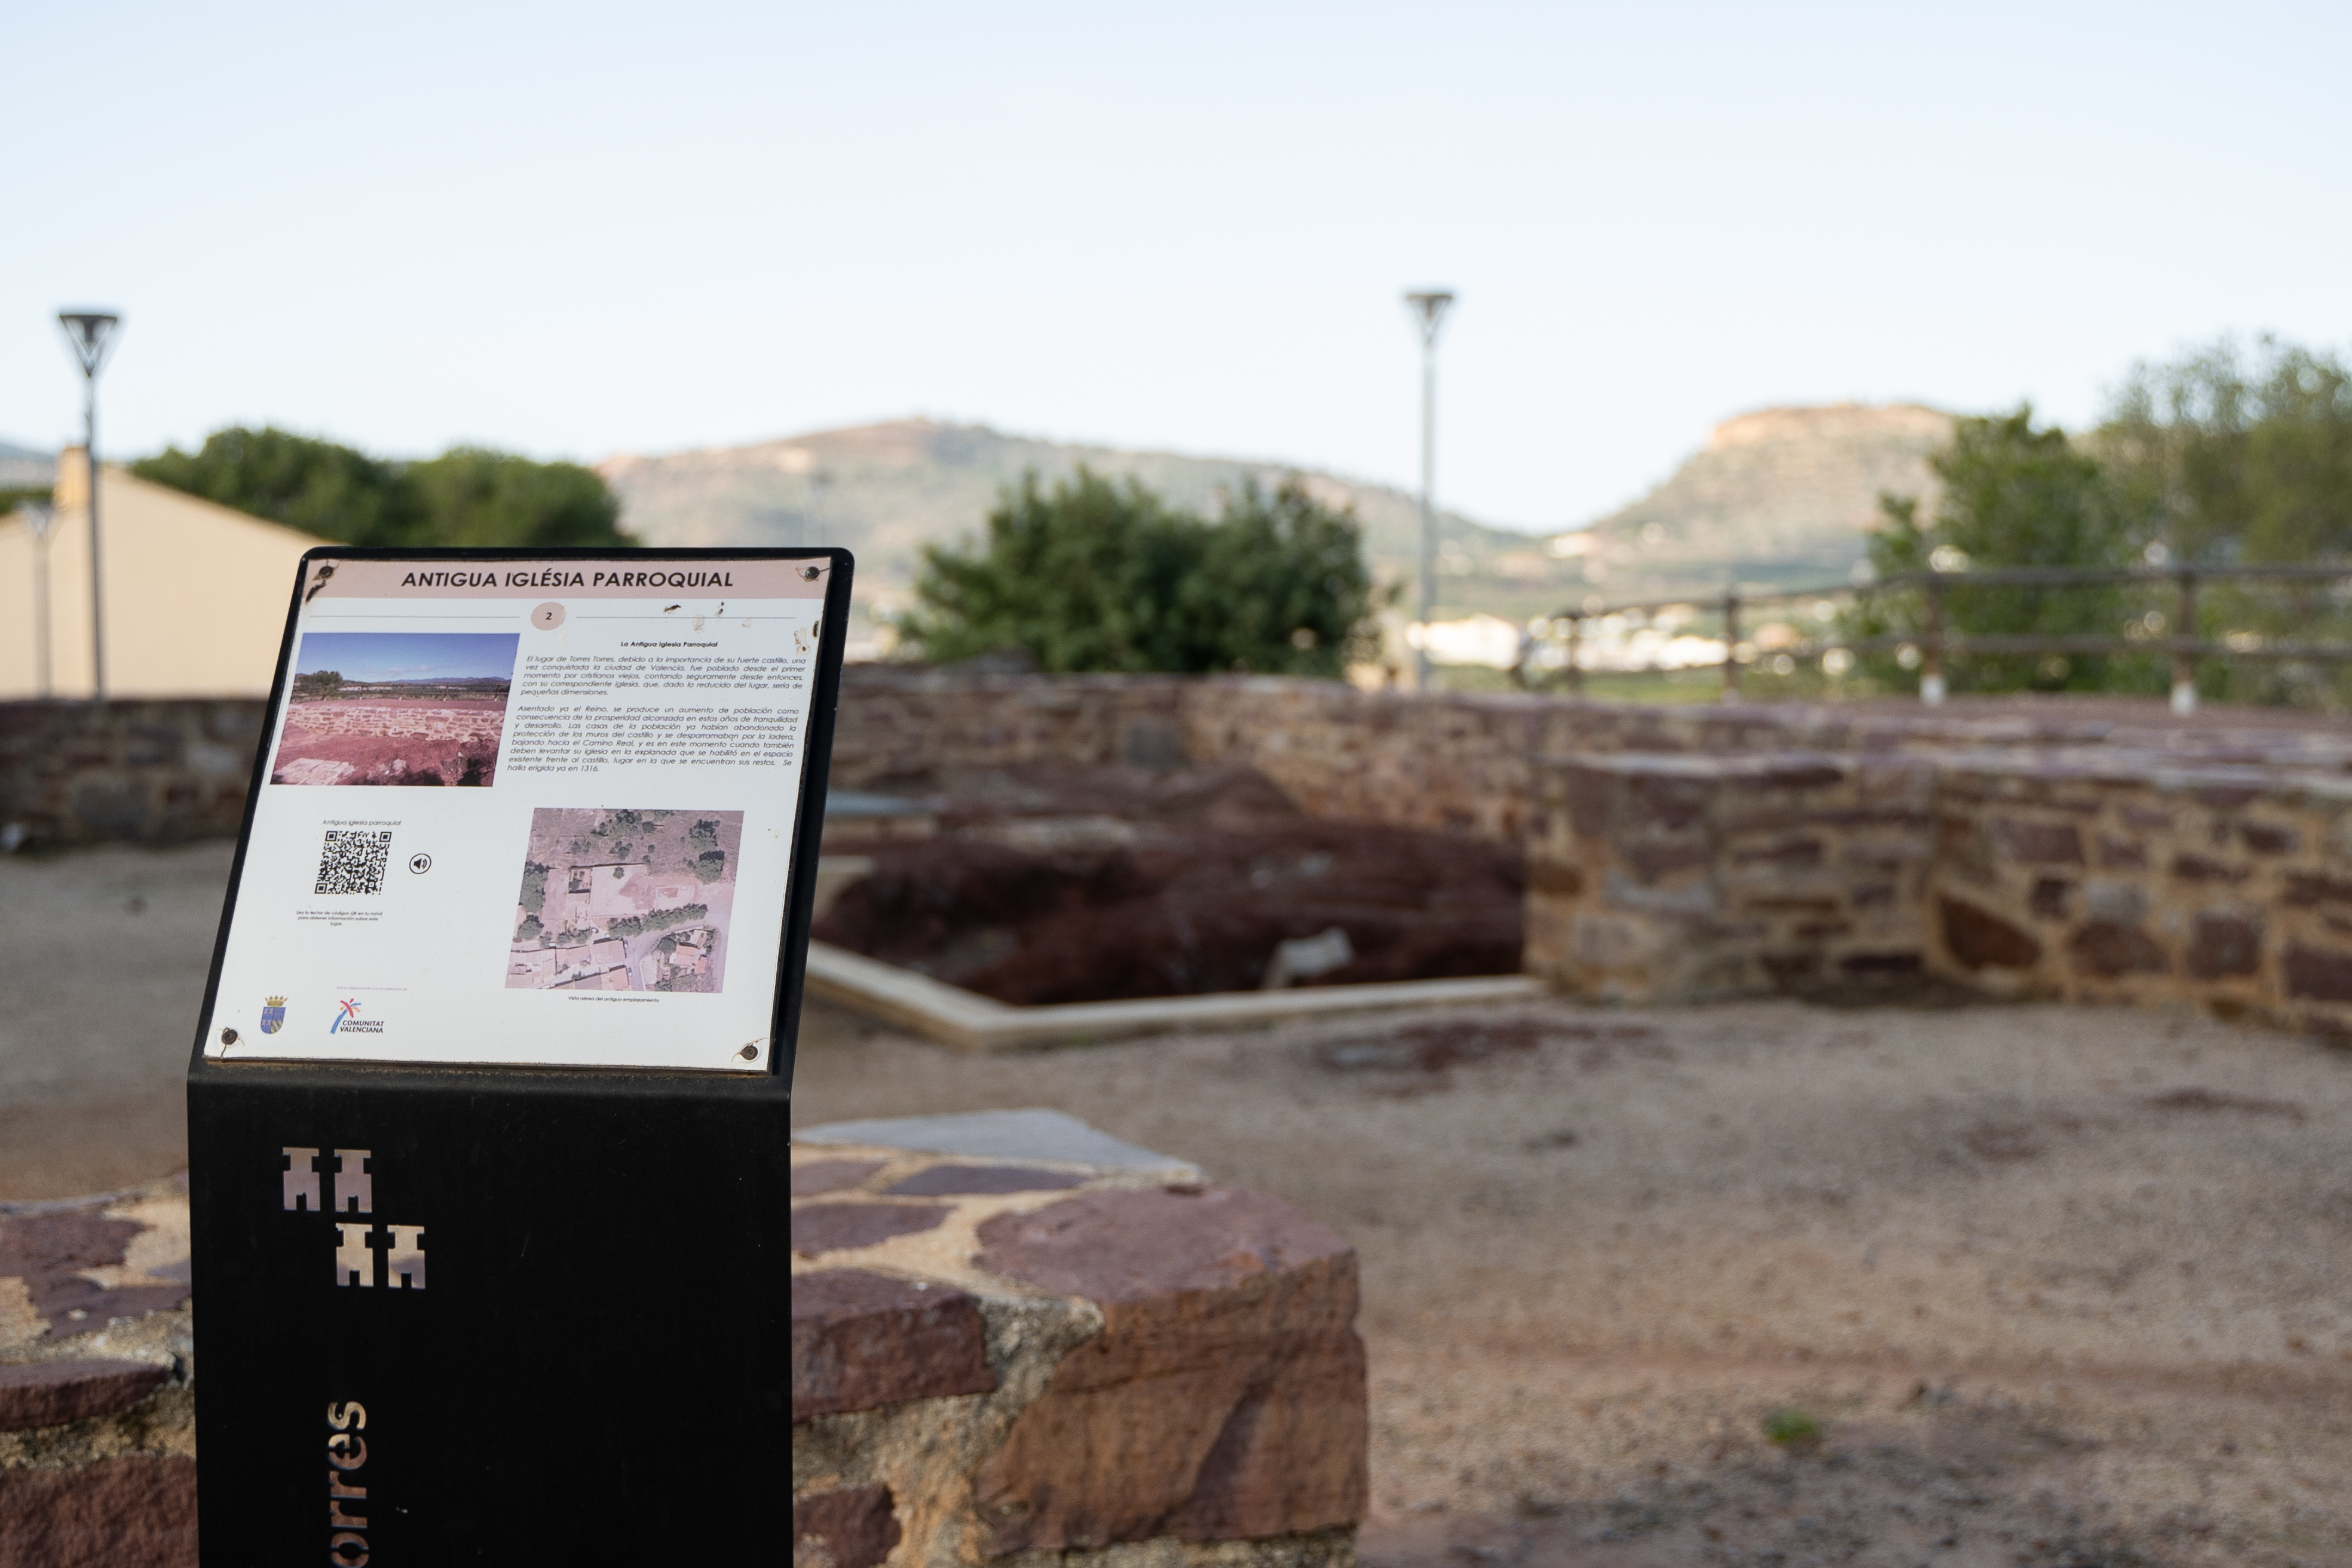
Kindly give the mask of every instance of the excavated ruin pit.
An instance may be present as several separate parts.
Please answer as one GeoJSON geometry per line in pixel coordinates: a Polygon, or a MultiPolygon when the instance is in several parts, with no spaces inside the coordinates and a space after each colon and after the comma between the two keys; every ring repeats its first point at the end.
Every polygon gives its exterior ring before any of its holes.
{"type": "Polygon", "coordinates": [[[1311,819],[1255,769],[1007,770],[892,781],[897,794],[920,794],[939,826],[929,839],[859,839],[846,822],[827,834],[826,855],[870,858],[873,873],[845,889],[815,927],[816,939],[1014,1005],[1107,1001],[1260,989],[1285,942],[1294,984],[1324,985],[1517,973],[1522,947],[1523,857],[1516,847],[1390,826],[1311,819]]]}

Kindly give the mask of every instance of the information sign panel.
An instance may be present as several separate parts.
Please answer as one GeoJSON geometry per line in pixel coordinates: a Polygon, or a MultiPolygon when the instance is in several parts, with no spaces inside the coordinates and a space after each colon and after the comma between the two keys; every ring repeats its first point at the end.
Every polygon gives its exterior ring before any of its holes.
{"type": "Polygon", "coordinates": [[[212,1059],[552,1065],[768,1072],[809,714],[833,563],[826,558],[717,556],[666,563],[632,557],[461,562],[320,556],[306,563],[204,1048],[212,1059]]]}

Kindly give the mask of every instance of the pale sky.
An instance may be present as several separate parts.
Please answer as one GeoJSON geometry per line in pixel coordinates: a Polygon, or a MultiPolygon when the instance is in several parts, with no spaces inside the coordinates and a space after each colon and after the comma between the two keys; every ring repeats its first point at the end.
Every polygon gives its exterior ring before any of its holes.
{"type": "Polygon", "coordinates": [[[2346,97],[2352,9],[2334,5],[47,5],[12,10],[0,132],[10,218],[0,248],[0,438],[48,447],[78,435],[81,388],[51,316],[60,305],[115,306],[128,324],[103,385],[101,450],[140,454],[232,422],[271,422],[393,454],[428,454],[457,439],[576,459],[723,445],[916,414],[1060,438],[1287,460],[1411,485],[1418,474],[1418,348],[1398,295],[1433,283],[1462,296],[1441,348],[1440,497],[1492,522],[1546,529],[1589,521],[1654,483],[1728,415],[1774,404],[1910,398],[1965,411],[2033,402],[2069,424],[2091,417],[2130,362],[2233,331],[2352,347],[2346,97]]]}

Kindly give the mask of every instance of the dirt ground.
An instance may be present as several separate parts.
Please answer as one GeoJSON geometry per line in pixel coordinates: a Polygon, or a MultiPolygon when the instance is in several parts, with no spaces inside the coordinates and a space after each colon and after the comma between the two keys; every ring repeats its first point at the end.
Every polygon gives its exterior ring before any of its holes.
{"type": "Polygon", "coordinates": [[[51,1198],[116,1190],[170,1175],[185,1165],[184,1079],[235,846],[215,842],[166,850],[109,847],[53,856],[0,856],[0,1199],[51,1198]]]}
{"type": "MultiPolygon", "coordinates": [[[[1651,1568],[1696,1563],[2352,1564],[2352,1056],[2290,1037],[2161,1015],[2034,1007],[1845,1010],[1763,1003],[1651,1012],[1555,1005],[1180,1039],[1011,1058],[964,1058],[812,1007],[801,1039],[796,1121],[1044,1104],[1300,1205],[1361,1249],[1373,1406],[1373,1511],[1361,1541],[1370,1568],[1651,1568]],[[1792,1410],[1820,1425],[1819,1440],[1772,1445],[1763,1423],[1792,1410]]],[[[221,844],[0,859],[0,1195],[34,1199],[127,1187],[184,1163],[181,1085],[231,852],[221,844]]]]}
{"type": "Polygon", "coordinates": [[[803,1025],[795,1121],[1045,1105],[1300,1205],[1359,1246],[1372,1378],[1372,1510],[1360,1548],[1373,1568],[1732,1563],[2352,1564],[2352,1057],[2304,1041],[2193,1018],[2040,1006],[1848,1010],[1780,1002],[1609,1013],[1563,1004],[1375,1025],[1340,1024],[996,1058],[961,1057],[821,1010],[803,1025]]]}

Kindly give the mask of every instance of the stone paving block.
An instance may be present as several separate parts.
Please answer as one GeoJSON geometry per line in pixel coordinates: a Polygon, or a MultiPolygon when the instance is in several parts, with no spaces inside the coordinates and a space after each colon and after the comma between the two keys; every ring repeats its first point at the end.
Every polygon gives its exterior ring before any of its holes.
{"type": "Polygon", "coordinates": [[[908,1400],[990,1392],[996,1384],[985,1353],[983,1323],[972,1297],[961,1291],[858,1270],[836,1269],[796,1275],[793,1281],[792,1360],[793,1373],[793,1418],[796,1423],[814,1415],[866,1409],[908,1400]]]}
{"type": "Polygon", "coordinates": [[[167,1380],[168,1369],[155,1364],[118,1360],[63,1360],[0,1366],[0,1432],[47,1426],[122,1411],[141,1403],[167,1380]]]}
{"type": "Polygon", "coordinates": [[[949,1154],[1058,1161],[1165,1175],[1171,1180],[1196,1178],[1198,1172],[1185,1163],[1111,1137],[1065,1113],[1047,1109],[1031,1108],[930,1116],[840,1122],[795,1130],[795,1142],[809,1144],[862,1144],[949,1154]]]}
{"type": "Polygon", "coordinates": [[[195,1462],[185,1456],[142,1454],[112,1457],[66,1468],[0,1468],[0,1563],[10,1568],[197,1568],[195,1462]]]}
{"type": "Polygon", "coordinates": [[[1351,1532],[1366,1504],[1367,1395],[1353,1250],[1326,1228],[1272,1197],[1202,1182],[1193,1167],[1120,1142],[1059,1113],[1032,1111],[831,1126],[795,1144],[794,1172],[824,1170],[794,1206],[793,1331],[795,1551],[808,1564],[866,1568],[880,1551],[905,1562],[982,1561],[1114,1568],[1104,1553],[1146,1546],[1182,1568],[1351,1568],[1351,1532]],[[902,1211],[919,1194],[940,1222],[845,1249],[803,1256],[826,1226],[863,1239],[835,1215],[902,1211]],[[1068,1158],[1075,1150],[1106,1150],[1120,1163],[1087,1165],[1068,1158]],[[1024,1127],[1045,1146],[1022,1148],[1024,1127]],[[866,1142],[879,1131],[907,1143],[866,1142]]]}
{"type": "Polygon", "coordinates": [[[195,1562],[192,1319],[188,1310],[188,1216],[185,1189],[176,1181],[84,1199],[0,1204],[0,1565],[125,1564],[193,1568],[195,1562]]]}

